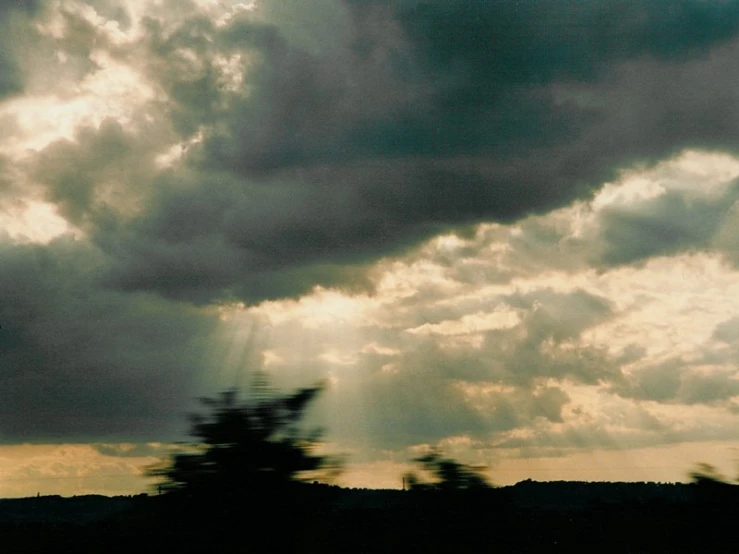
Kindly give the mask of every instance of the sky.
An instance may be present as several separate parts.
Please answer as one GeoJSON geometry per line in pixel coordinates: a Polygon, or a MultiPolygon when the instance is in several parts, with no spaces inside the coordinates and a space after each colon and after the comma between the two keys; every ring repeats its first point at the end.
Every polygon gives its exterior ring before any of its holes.
{"type": "Polygon", "coordinates": [[[399,488],[412,459],[434,448],[484,471],[498,485],[528,479],[679,481],[701,461],[735,478],[739,434],[739,2],[731,0],[523,0],[517,1],[439,0],[0,0],[0,498],[44,494],[130,494],[148,489],[144,471],[188,437],[187,414],[199,409],[197,398],[248,384],[260,372],[281,390],[327,383],[306,422],[323,428],[324,450],[344,456],[343,486],[399,488]]]}

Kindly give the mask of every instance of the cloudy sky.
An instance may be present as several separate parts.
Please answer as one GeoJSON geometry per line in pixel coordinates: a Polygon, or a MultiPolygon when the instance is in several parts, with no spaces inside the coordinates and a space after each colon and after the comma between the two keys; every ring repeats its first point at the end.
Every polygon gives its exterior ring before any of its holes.
{"type": "Polygon", "coordinates": [[[398,487],[408,460],[434,446],[462,461],[487,467],[491,480],[503,484],[525,479],[681,480],[697,462],[713,463],[733,478],[739,444],[739,153],[739,2],[731,0],[493,1],[427,0],[0,0],[0,496],[137,492],[146,488],[141,469],[167,453],[172,442],[186,438],[188,413],[197,407],[196,398],[247,383],[259,369],[285,390],[325,380],[329,385],[310,417],[325,430],[326,449],[346,456],[345,486],[398,487]]]}

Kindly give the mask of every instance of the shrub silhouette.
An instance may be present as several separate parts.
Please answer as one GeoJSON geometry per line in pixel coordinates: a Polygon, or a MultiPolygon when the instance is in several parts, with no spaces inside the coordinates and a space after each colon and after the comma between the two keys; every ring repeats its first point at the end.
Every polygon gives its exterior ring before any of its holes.
{"type": "Polygon", "coordinates": [[[692,483],[699,485],[712,484],[728,484],[727,480],[713,465],[706,463],[699,463],[694,469],[690,471],[688,475],[692,483]]]}
{"type": "Polygon", "coordinates": [[[191,414],[191,435],[197,440],[183,452],[173,455],[165,467],[152,470],[150,474],[163,480],[159,489],[168,492],[179,491],[194,495],[225,496],[241,495],[268,490],[273,491],[315,476],[317,472],[339,468],[332,460],[314,453],[320,435],[319,431],[305,432],[299,426],[306,409],[322,390],[321,385],[299,389],[291,394],[277,394],[262,381],[255,384],[242,401],[237,391],[232,389],[221,393],[216,398],[204,398],[200,400],[209,410],[209,414],[191,414]]]}
{"type": "Polygon", "coordinates": [[[440,490],[444,491],[482,489],[492,488],[492,484],[475,468],[446,457],[436,450],[423,456],[417,458],[413,461],[418,463],[424,471],[430,474],[434,479],[430,482],[423,481],[414,473],[406,474],[405,479],[411,490],[440,490]]]}

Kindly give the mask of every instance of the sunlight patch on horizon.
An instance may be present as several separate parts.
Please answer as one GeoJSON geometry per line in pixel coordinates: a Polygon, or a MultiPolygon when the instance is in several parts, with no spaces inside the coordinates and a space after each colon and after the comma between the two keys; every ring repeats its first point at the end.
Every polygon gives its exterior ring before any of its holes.
{"type": "Polygon", "coordinates": [[[724,442],[710,441],[703,443],[682,443],[652,447],[641,447],[628,450],[609,450],[597,449],[587,452],[573,452],[555,456],[543,456],[536,458],[519,458],[516,452],[501,452],[502,456],[493,462],[489,471],[495,483],[509,485],[527,479],[538,481],[572,480],[576,481],[649,482],[689,482],[688,472],[699,463],[708,463],[718,468],[721,473],[732,476],[736,474],[736,451],[739,445],[736,441],[724,442]]]}
{"type": "Polygon", "coordinates": [[[38,494],[70,496],[88,494],[123,495],[136,494],[147,491],[151,480],[145,476],[145,468],[159,461],[159,457],[168,451],[166,446],[153,443],[110,445],[100,445],[102,451],[93,443],[72,443],[68,444],[36,444],[0,445],[0,498],[24,497],[38,494]],[[138,455],[135,448],[144,446],[147,453],[138,455]],[[114,455],[115,450],[120,450],[120,455],[114,455]]]}

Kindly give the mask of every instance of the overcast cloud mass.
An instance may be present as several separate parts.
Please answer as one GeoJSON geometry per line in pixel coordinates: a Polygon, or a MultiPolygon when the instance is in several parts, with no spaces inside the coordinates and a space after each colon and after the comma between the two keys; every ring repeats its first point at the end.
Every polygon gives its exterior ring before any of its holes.
{"type": "Polygon", "coordinates": [[[732,465],[739,422],[739,157],[739,2],[672,1],[264,0],[240,3],[229,0],[0,0],[0,497],[30,494],[134,491],[144,486],[139,469],[167,452],[167,443],[183,438],[196,397],[248,383],[255,370],[265,370],[276,384],[290,389],[324,379],[331,383],[312,416],[326,428],[327,447],[347,455],[346,485],[397,486],[406,461],[434,445],[465,461],[486,464],[497,483],[532,478],[673,480],[684,478],[695,461],[732,465]]]}

